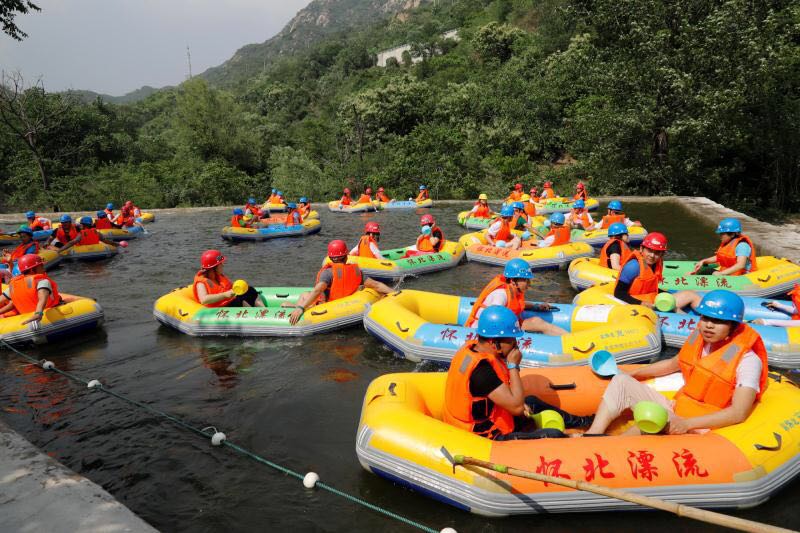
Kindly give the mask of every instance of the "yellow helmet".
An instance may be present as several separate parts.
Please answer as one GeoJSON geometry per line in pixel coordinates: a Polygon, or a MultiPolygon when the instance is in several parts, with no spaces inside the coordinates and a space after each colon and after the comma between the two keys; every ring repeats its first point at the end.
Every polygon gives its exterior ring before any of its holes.
{"type": "Polygon", "coordinates": [[[521,201],[530,201],[531,198],[529,194],[523,194],[521,197],[521,201]]]}
{"type": "Polygon", "coordinates": [[[488,196],[484,193],[481,193],[478,198],[480,200],[488,200],[488,196]]]}
{"type": "Polygon", "coordinates": [[[243,220],[248,221],[252,219],[254,217],[250,214],[246,214],[245,216],[244,214],[243,220]]]}

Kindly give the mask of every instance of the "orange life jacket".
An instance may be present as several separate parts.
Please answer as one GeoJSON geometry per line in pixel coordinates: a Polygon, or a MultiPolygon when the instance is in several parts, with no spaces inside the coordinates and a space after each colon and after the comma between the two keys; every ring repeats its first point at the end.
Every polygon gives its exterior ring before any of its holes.
{"type": "Polygon", "coordinates": [[[578,222],[582,226],[584,230],[589,229],[592,225],[589,218],[588,211],[584,209],[577,215],[573,210],[571,213],[571,222],[578,222]]]}
{"type": "Polygon", "coordinates": [[[674,409],[676,414],[683,417],[692,417],[706,415],[728,407],[731,403],[736,386],[736,373],[738,365],[745,353],[752,350],[762,360],[762,368],[756,400],[760,399],[768,384],[768,368],[767,353],[760,335],[747,324],[742,323],[738,325],[725,345],[703,357],[704,342],[698,330],[694,330],[678,353],[678,360],[685,384],[676,394],[674,409]]]}
{"type": "Polygon", "coordinates": [[[131,215],[129,211],[121,211],[117,217],[115,222],[119,225],[123,227],[130,227],[134,226],[134,219],[132,215],[131,215]]]}
{"type": "Polygon", "coordinates": [[[481,310],[486,307],[484,303],[487,297],[496,290],[501,289],[505,290],[507,302],[506,305],[520,320],[525,307],[525,301],[524,294],[513,289],[503,275],[499,274],[493,278],[481,292],[476,300],[468,317],[465,323],[465,327],[476,327],[478,315],[481,310]]]}
{"type": "Polygon", "coordinates": [[[51,221],[43,217],[36,217],[30,227],[33,231],[46,230],[51,229],[51,221]]]}
{"type": "Polygon", "coordinates": [[[361,194],[359,198],[357,203],[359,204],[366,203],[371,203],[372,199],[370,195],[365,194],[361,194]]]}
{"type": "MultiPolygon", "coordinates": [[[[333,278],[331,284],[326,291],[327,295],[327,301],[332,301],[349,296],[356,292],[363,282],[363,276],[360,269],[356,264],[337,263],[329,263],[324,265],[317,275],[315,284],[319,282],[322,272],[328,269],[332,269],[333,278]]],[[[321,301],[321,296],[317,301],[321,301]]]]}
{"type": "Polygon", "coordinates": [[[68,233],[64,231],[64,227],[60,226],[56,231],[55,236],[56,239],[63,244],[65,244],[70,241],[77,237],[78,232],[73,223],[70,227],[68,233]]]}
{"type": "MultiPolygon", "coordinates": [[[[218,281],[215,281],[208,277],[206,271],[201,270],[197,272],[194,278],[193,292],[195,300],[199,303],[200,301],[197,290],[197,286],[201,284],[205,286],[207,295],[218,294],[231,290],[232,282],[225,276],[221,274],[216,274],[218,281]]],[[[203,306],[212,308],[223,307],[232,301],[236,297],[231,297],[215,303],[209,304],[203,306]]]]}
{"type": "Polygon", "coordinates": [[[558,227],[551,228],[545,237],[556,236],[550,246],[557,246],[569,243],[571,238],[571,229],[566,226],[562,226],[558,227]]]}
{"type": "Polygon", "coordinates": [[[607,268],[611,268],[610,258],[607,252],[608,248],[614,243],[620,243],[621,255],[619,264],[621,266],[625,264],[632,253],[628,245],[623,240],[616,238],[610,238],[601,249],[599,257],[599,265],[607,268]]]}
{"type": "Polygon", "coordinates": [[[416,247],[419,252],[437,252],[441,250],[445,241],[443,233],[438,226],[432,226],[430,235],[421,235],[417,238],[416,247]],[[434,246],[431,241],[431,237],[436,237],[439,239],[438,243],[434,246]]]}
{"type": "Polygon", "coordinates": [[[249,204],[245,204],[243,209],[246,214],[248,210],[249,210],[252,215],[260,218],[261,212],[259,208],[255,205],[252,205],[248,203],[249,204]]]}
{"type": "Polygon", "coordinates": [[[617,214],[607,215],[603,216],[601,223],[601,229],[607,229],[611,224],[616,223],[624,223],[627,216],[623,213],[619,213],[621,214],[617,214]]]}
{"type": "Polygon", "coordinates": [[[472,212],[470,216],[477,218],[491,218],[491,210],[488,204],[481,204],[480,201],[477,205],[477,209],[472,212]]]}
{"type": "Polygon", "coordinates": [[[523,227],[528,221],[527,216],[524,212],[519,214],[514,214],[511,221],[510,226],[513,229],[522,229],[518,225],[521,218],[523,221],[523,227]]]}
{"type": "Polygon", "coordinates": [[[373,252],[370,246],[372,244],[378,245],[375,239],[368,235],[362,235],[359,241],[358,246],[358,256],[368,258],[381,259],[381,257],[377,257],[373,252]]]}
{"type": "Polygon", "coordinates": [[[352,201],[351,197],[348,195],[343,195],[339,203],[345,206],[347,206],[351,205],[352,201]]]}
{"type": "Polygon", "coordinates": [[[286,219],[284,225],[289,226],[299,225],[303,223],[303,219],[301,214],[300,214],[299,210],[295,209],[290,209],[287,213],[286,219]],[[296,222],[294,218],[294,213],[298,213],[298,221],[296,222]]]}
{"type": "Polygon", "coordinates": [[[233,215],[231,219],[230,225],[233,227],[247,227],[247,225],[243,220],[243,215],[233,215]]]}
{"type": "Polygon", "coordinates": [[[20,275],[13,278],[9,283],[9,293],[15,309],[20,315],[34,312],[38,304],[38,291],[36,287],[41,280],[49,280],[51,284],[52,290],[45,305],[45,309],[55,307],[61,303],[61,298],[59,294],[57,284],[45,274],[33,274],[31,275],[20,275]]]}
{"type": "Polygon", "coordinates": [[[495,222],[499,221],[501,222],[501,226],[497,233],[493,238],[495,241],[499,240],[508,241],[512,239],[513,235],[511,231],[511,226],[509,222],[502,218],[498,218],[493,221],[492,224],[493,226],[495,222]]]}
{"type": "Polygon", "coordinates": [[[416,198],[416,202],[421,202],[426,200],[429,198],[429,194],[427,190],[421,190],[416,198]]]}
{"type": "Polygon", "coordinates": [[[12,263],[27,254],[38,254],[40,248],[39,243],[35,241],[32,241],[28,243],[22,243],[15,248],[12,252],[10,256],[10,260],[12,263]]]}
{"type": "MultiPolygon", "coordinates": [[[[735,253],[736,246],[741,242],[747,243],[751,249],[750,258],[750,272],[757,271],[756,260],[756,252],[755,247],[749,237],[745,235],[740,235],[729,241],[727,245],[720,245],[716,253],[716,260],[719,265],[721,270],[734,266],[736,263],[737,257],[735,253]]],[[[748,271],[743,268],[727,275],[737,275],[746,274],[748,271]]]]}
{"type": "Polygon", "coordinates": [[[796,284],[792,290],[787,294],[790,296],[796,312],[792,316],[793,320],[800,320],[800,284],[796,284]]]}
{"type": "Polygon", "coordinates": [[[95,228],[89,228],[80,230],[81,239],[79,245],[94,245],[100,243],[100,235],[95,228]]]}
{"type": "Polygon", "coordinates": [[[521,192],[515,190],[511,192],[507,198],[507,203],[513,202],[520,201],[522,194],[521,192]]]}
{"type": "Polygon", "coordinates": [[[386,202],[387,203],[391,201],[391,199],[383,192],[378,192],[377,195],[377,199],[382,202],[386,202]]]}
{"type": "Polygon", "coordinates": [[[573,197],[574,201],[575,200],[583,199],[584,201],[588,200],[588,194],[585,188],[582,190],[578,190],[578,191],[573,197]]]}
{"type": "Polygon", "coordinates": [[[534,203],[529,201],[525,203],[525,213],[530,217],[536,216],[536,208],[534,203]]]}
{"type": "Polygon", "coordinates": [[[640,251],[632,251],[625,263],[620,264],[623,269],[626,263],[633,260],[638,261],[639,267],[639,275],[630,286],[629,295],[643,302],[653,303],[658,293],[658,286],[663,278],[663,260],[659,259],[655,270],[651,269],[644,260],[640,251]]]}
{"type": "Polygon", "coordinates": [[[113,227],[112,223],[111,222],[108,218],[98,218],[95,223],[95,228],[98,229],[112,229],[113,227]]]}
{"type": "Polygon", "coordinates": [[[508,410],[494,403],[487,397],[475,397],[470,394],[470,377],[480,362],[487,360],[503,383],[510,384],[510,374],[505,362],[497,354],[473,351],[478,340],[471,340],[459,349],[453,358],[447,375],[443,416],[443,421],[455,427],[491,438],[510,433],[514,430],[514,417],[508,410]]]}
{"type": "Polygon", "coordinates": [[[556,195],[552,187],[544,187],[541,196],[541,198],[552,199],[556,197],[556,195]]]}
{"type": "Polygon", "coordinates": [[[308,204],[300,204],[298,208],[298,209],[300,213],[303,218],[307,217],[311,211],[311,207],[310,203],[308,204]]]}

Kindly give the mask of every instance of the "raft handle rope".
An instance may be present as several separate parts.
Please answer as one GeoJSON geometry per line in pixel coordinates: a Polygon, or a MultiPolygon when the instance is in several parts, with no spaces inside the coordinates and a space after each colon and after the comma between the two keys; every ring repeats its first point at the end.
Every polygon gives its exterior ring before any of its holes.
{"type": "Polygon", "coordinates": [[[38,360],[18,350],[0,337],[0,344],[34,365],[38,366],[46,371],[56,372],[76,382],[84,384],[90,389],[100,391],[140,408],[155,416],[163,418],[184,429],[209,439],[214,447],[225,446],[260,463],[299,480],[309,489],[319,487],[333,494],[409,526],[428,533],[456,533],[455,529],[447,527],[439,531],[371,503],[338,489],[319,480],[319,475],[311,471],[304,475],[273,462],[228,440],[225,434],[212,425],[201,429],[176,417],[118,393],[106,387],[97,379],[89,380],[58,368],[52,361],[43,359],[38,360]]]}

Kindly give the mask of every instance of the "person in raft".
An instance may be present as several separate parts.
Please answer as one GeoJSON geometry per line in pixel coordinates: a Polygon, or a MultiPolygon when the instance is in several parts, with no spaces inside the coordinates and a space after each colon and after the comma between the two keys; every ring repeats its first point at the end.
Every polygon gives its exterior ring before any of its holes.
{"type": "Polygon", "coordinates": [[[488,204],[488,196],[484,193],[480,193],[478,199],[478,200],[474,206],[471,210],[469,216],[475,218],[492,218],[492,213],[491,209],[488,204]]]}
{"type": "Polygon", "coordinates": [[[485,309],[491,306],[505,306],[515,314],[524,331],[540,333],[552,336],[560,336],[566,334],[565,330],[538,317],[523,318],[524,310],[537,311],[548,311],[553,308],[547,303],[537,304],[525,301],[525,294],[534,275],[530,267],[526,261],[520,258],[515,258],[507,263],[502,274],[494,277],[481,292],[473,306],[470,314],[465,322],[465,327],[475,327],[485,309]]]}
{"type": "Polygon", "coordinates": [[[271,204],[278,204],[279,202],[279,198],[277,195],[277,190],[276,188],[272,188],[269,196],[266,203],[271,204]]]}
{"type": "Polygon", "coordinates": [[[628,245],[629,241],[629,237],[628,228],[622,223],[618,222],[613,224],[609,227],[607,232],[609,239],[600,250],[599,259],[599,265],[603,267],[612,269],[620,272],[622,264],[626,263],[632,252],[628,245]]]}
{"type": "MultiPolygon", "coordinates": [[[[666,432],[670,434],[683,434],[693,430],[720,428],[740,423],[747,419],[768,385],[768,364],[766,350],[760,335],[743,321],[744,301],[737,295],[723,289],[706,293],[696,311],[700,316],[699,323],[676,356],[640,368],[630,373],[622,372],[614,376],[604,394],[588,434],[603,434],[610,424],[625,410],[644,400],[657,402],[669,411],[669,420],[666,432]],[[683,374],[684,384],[671,402],[641,381],[674,373],[679,371],[683,374]]],[[[639,430],[634,426],[626,433],[638,434],[639,430]]]]}
{"type": "Polygon", "coordinates": [[[93,223],[92,218],[87,216],[80,219],[80,227],[76,237],[69,241],[61,248],[61,253],[76,245],[94,245],[102,242],[115,248],[117,247],[117,243],[99,233],[93,223]]]}
{"type": "Polygon", "coordinates": [[[339,210],[343,207],[349,206],[354,203],[351,197],[351,192],[349,188],[343,188],[343,195],[340,200],[339,205],[339,210]]]}
{"type": "Polygon", "coordinates": [[[420,219],[420,236],[418,236],[415,246],[416,251],[420,253],[435,253],[441,251],[446,241],[443,232],[438,226],[433,215],[425,214],[420,219]]]}
{"type": "Polygon", "coordinates": [[[740,221],[735,218],[726,218],[719,222],[716,232],[719,236],[721,243],[715,255],[698,261],[695,265],[694,273],[700,273],[705,265],[718,264],[719,268],[710,273],[714,275],[741,275],[757,270],[755,247],[749,237],[742,234],[742,227],[740,221]]]}
{"type": "Polygon", "coordinates": [[[245,215],[249,214],[256,218],[261,218],[261,211],[258,205],[257,206],[257,201],[255,197],[250,197],[246,202],[243,208],[242,208],[245,215]]]}
{"type": "Polygon", "coordinates": [[[311,201],[305,196],[299,198],[298,203],[298,209],[301,215],[305,219],[309,215],[312,210],[311,201]]]}
{"type": "Polygon", "coordinates": [[[426,185],[420,185],[419,188],[419,192],[415,200],[417,203],[425,201],[429,199],[429,193],[427,188],[426,185]]]}
{"type": "Polygon", "coordinates": [[[379,187],[377,190],[376,199],[381,202],[388,203],[394,201],[390,198],[389,198],[385,191],[384,187],[379,187]]]}
{"type": "Polygon", "coordinates": [[[627,217],[623,210],[622,203],[618,200],[612,200],[607,207],[607,214],[595,225],[595,229],[607,229],[611,224],[619,222],[624,223],[626,227],[641,226],[640,221],[633,221],[627,217]]]}
{"type": "Polygon", "coordinates": [[[33,240],[33,232],[31,228],[26,225],[21,225],[17,232],[22,242],[12,250],[3,249],[0,259],[0,263],[6,265],[9,269],[13,266],[14,262],[18,260],[25,255],[38,253],[40,249],[39,244],[33,240]]]}
{"type": "Polygon", "coordinates": [[[573,200],[579,200],[588,201],[588,193],[585,186],[581,180],[576,185],[576,194],[573,196],[573,200]]]}
{"type": "Polygon", "coordinates": [[[791,320],[781,319],[757,319],[753,321],[754,324],[771,326],[786,327],[796,327],[800,326],[800,285],[796,284],[792,290],[787,293],[791,300],[791,304],[777,301],[769,301],[764,303],[764,306],[770,309],[784,313],[790,316],[791,320]]]}
{"type": "Polygon", "coordinates": [[[538,192],[538,188],[534,186],[530,189],[529,193],[532,202],[538,202],[540,198],[538,192]]]}
{"type": "Polygon", "coordinates": [[[366,222],[364,230],[364,235],[361,236],[359,242],[354,248],[350,250],[349,255],[377,259],[384,259],[378,245],[380,238],[381,230],[380,225],[376,222],[366,222]]]}
{"type": "Polygon", "coordinates": [[[371,188],[372,187],[367,187],[364,192],[365,193],[361,194],[357,202],[357,204],[368,203],[372,203],[372,198],[371,196],[373,192],[371,188]]]}
{"type": "Polygon", "coordinates": [[[571,231],[570,227],[566,225],[565,215],[562,213],[553,213],[550,217],[550,231],[546,234],[542,240],[537,243],[538,248],[543,248],[563,245],[569,243],[571,238],[571,231]]]}
{"type": "Polygon", "coordinates": [[[533,199],[530,194],[522,194],[521,200],[524,205],[524,211],[530,220],[532,217],[536,216],[536,208],[535,203],[533,199]]]}
{"type": "Polygon", "coordinates": [[[557,197],[556,193],[552,187],[552,181],[545,181],[543,185],[543,189],[540,196],[540,200],[553,199],[557,197]]]}
{"type": "Polygon", "coordinates": [[[348,251],[346,243],[342,240],[333,240],[328,245],[328,256],[330,263],[325,264],[317,275],[315,285],[311,291],[301,294],[296,304],[284,304],[283,307],[295,307],[289,318],[290,325],[296,325],[306,310],[318,304],[332,301],[349,296],[356,292],[362,285],[384,295],[396,292],[386,285],[363,275],[358,265],[347,263],[348,251]]]}
{"type": "Polygon", "coordinates": [[[249,228],[253,226],[254,219],[250,216],[246,221],[245,218],[247,216],[242,208],[237,207],[233,209],[233,214],[230,222],[230,226],[234,228],[249,228]]]}
{"type": "Polygon", "coordinates": [[[572,228],[585,230],[594,229],[595,223],[591,215],[586,208],[584,200],[578,199],[573,202],[571,211],[565,215],[565,223],[572,228]]]}
{"type": "Polygon", "coordinates": [[[52,226],[51,220],[47,218],[43,217],[38,217],[34,211],[27,211],[26,213],[27,225],[34,231],[50,230],[52,226]]]}
{"type": "Polygon", "coordinates": [[[293,202],[289,202],[287,205],[287,214],[286,219],[284,223],[285,226],[290,226],[301,225],[303,222],[303,218],[298,208],[297,204],[293,202]]]}
{"type": "Polygon", "coordinates": [[[510,223],[510,228],[523,231],[530,229],[530,221],[525,211],[525,205],[522,201],[518,201],[511,204],[514,211],[514,214],[510,223]]]}
{"type": "Polygon", "coordinates": [[[196,273],[193,283],[193,296],[196,301],[206,307],[214,308],[221,307],[264,307],[264,304],[258,292],[252,287],[248,286],[248,290],[243,295],[236,295],[233,290],[233,283],[223,274],[223,264],[227,259],[219,250],[211,249],[206,251],[201,255],[200,262],[201,269],[196,273]]]}
{"type": "Polygon", "coordinates": [[[443,421],[453,426],[493,440],[515,440],[565,437],[564,433],[556,429],[538,429],[530,416],[545,410],[556,410],[564,418],[565,428],[586,427],[592,423],[592,417],[579,417],[555,407],[532,395],[526,396],[520,374],[520,364],[522,357],[516,340],[523,335],[517,324],[517,316],[504,306],[490,306],[485,309],[478,321],[476,338],[465,343],[454,356],[449,368],[446,380],[443,414],[443,421]]]}
{"type": "Polygon", "coordinates": [[[22,322],[22,324],[32,323],[32,328],[36,328],[43,315],[45,309],[56,307],[62,303],[62,299],[59,294],[57,284],[45,274],[43,261],[40,256],[33,254],[28,254],[21,257],[18,262],[18,267],[21,273],[11,279],[7,287],[2,294],[2,301],[0,309],[0,316],[6,317],[33,313],[32,317],[22,322]]]}
{"type": "Polygon", "coordinates": [[[510,205],[506,205],[501,208],[500,215],[489,227],[485,235],[488,244],[502,248],[519,249],[521,245],[521,241],[520,237],[512,232],[511,222],[514,216],[514,208],[510,205]]]}
{"type": "Polygon", "coordinates": [[[109,220],[107,213],[104,211],[97,211],[96,214],[95,228],[99,230],[113,229],[115,227],[113,223],[109,220]]]}
{"type": "MultiPolygon", "coordinates": [[[[645,237],[640,246],[639,250],[633,251],[623,263],[614,290],[614,297],[627,303],[641,305],[653,309],[656,296],[659,292],[659,285],[663,278],[663,257],[667,250],[668,244],[666,236],[659,232],[652,232],[645,237]]],[[[693,291],[680,291],[673,294],[678,312],[688,305],[696,309],[700,302],[700,296],[693,291]]]]}
{"type": "Polygon", "coordinates": [[[114,204],[112,203],[107,203],[105,210],[104,210],[110,220],[114,221],[113,220],[115,217],[113,209],[114,209],[114,204]]]}
{"type": "Polygon", "coordinates": [[[522,196],[523,190],[523,186],[521,183],[517,183],[510,188],[510,193],[506,200],[506,203],[511,203],[520,201],[522,196]]]}
{"type": "Polygon", "coordinates": [[[46,247],[55,250],[59,250],[70,241],[77,237],[78,231],[74,225],[71,215],[65,214],[60,217],[60,226],[51,236],[46,243],[46,247]]]}

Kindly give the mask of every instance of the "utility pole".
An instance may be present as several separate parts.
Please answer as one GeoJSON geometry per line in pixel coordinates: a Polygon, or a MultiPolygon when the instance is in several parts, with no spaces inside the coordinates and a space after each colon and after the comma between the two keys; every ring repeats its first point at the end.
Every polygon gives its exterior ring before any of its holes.
{"type": "Polygon", "coordinates": [[[192,77],[191,57],[189,45],[188,47],[188,43],[186,49],[187,54],[188,70],[188,79],[191,79],[192,77]]]}

